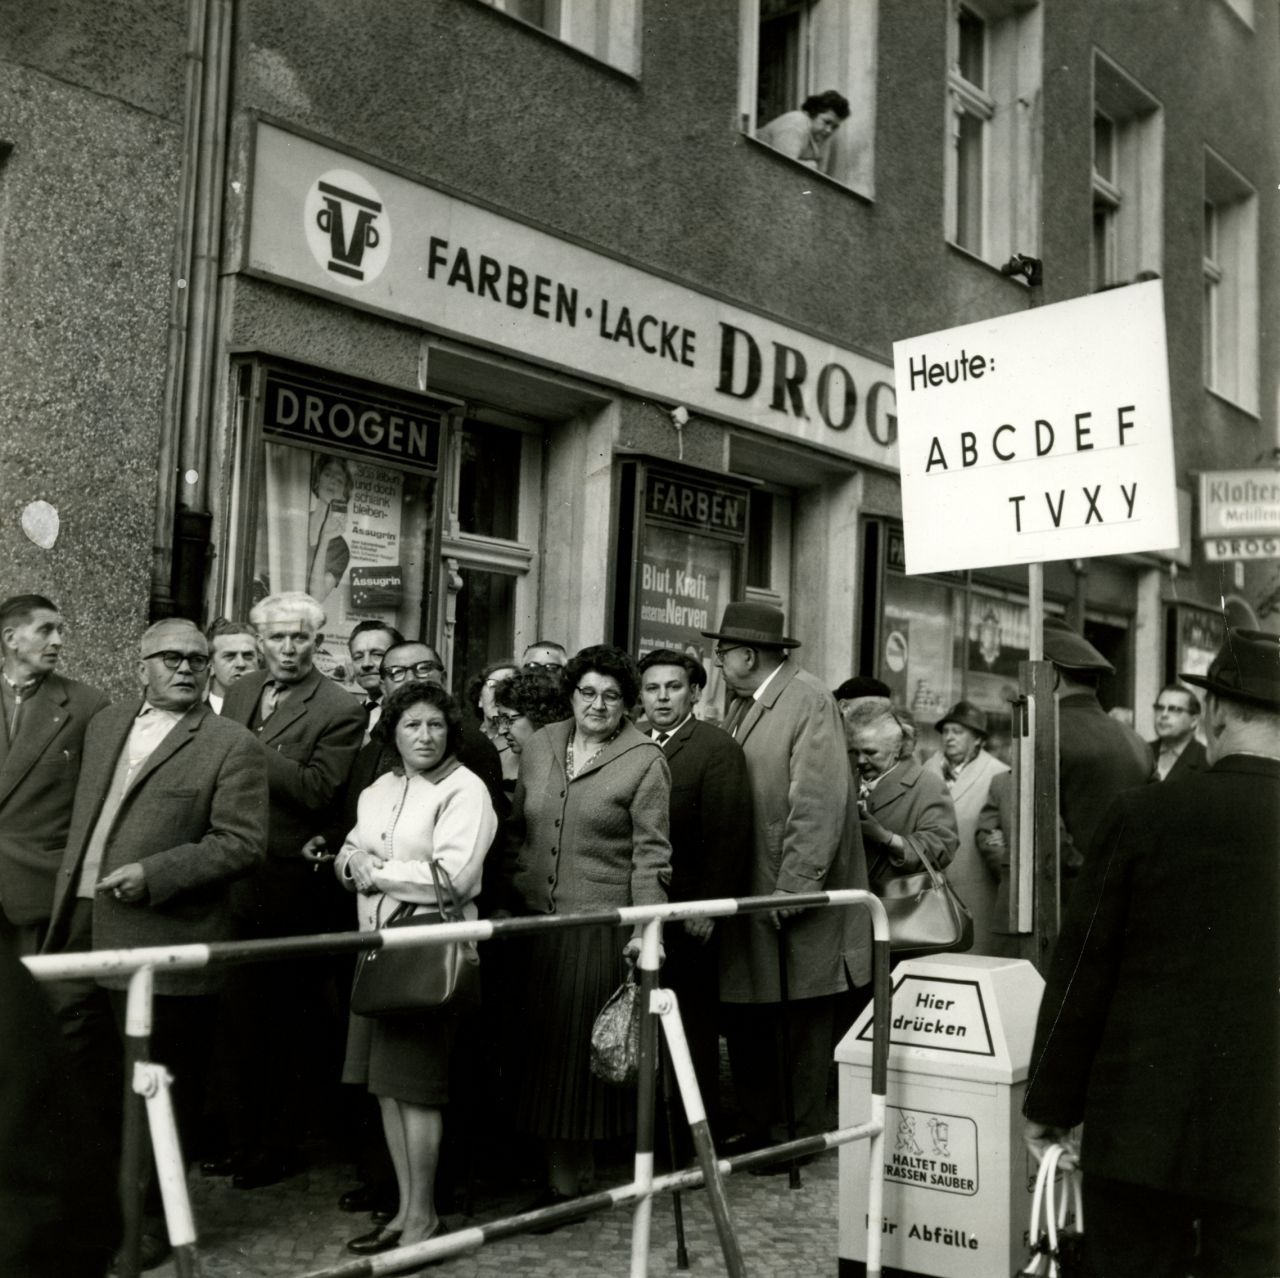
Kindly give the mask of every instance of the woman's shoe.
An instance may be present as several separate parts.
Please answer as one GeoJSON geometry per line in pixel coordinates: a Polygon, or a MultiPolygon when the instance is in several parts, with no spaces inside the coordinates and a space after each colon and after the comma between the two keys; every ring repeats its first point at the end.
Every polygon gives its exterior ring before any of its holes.
{"type": "Polygon", "coordinates": [[[378,1225],[375,1229],[348,1242],[345,1247],[350,1253],[360,1256],[374,1255],[394,1248],[399,1245],[402,1231],[397,1229],[389,1229],[384,1225],[378,1225]]]}

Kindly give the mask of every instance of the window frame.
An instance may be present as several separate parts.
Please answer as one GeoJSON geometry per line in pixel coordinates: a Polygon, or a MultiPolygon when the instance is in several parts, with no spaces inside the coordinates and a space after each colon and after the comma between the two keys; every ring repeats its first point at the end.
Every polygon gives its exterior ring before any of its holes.
{"type": "Polygon", "coordinates": [[[577,30],[573,15],[583,11],[580,0],[543,0],[552,16],[542,24],[506,8],[513,0],[475,0],[480,4],[529,30],[534,31],[562,46],[632,79],[640,79],[642,64],[643,0],[589,0],[606,8],[595,14],[597,42],[587,46],[574,38],[577,30]],[[604,29],[606,49],[611,51],[614,41],[614,32],[621,32],[624,21],[630,32],[619,38],[622,56],[611,56],[597,52],[599,33],[604,29]],[[629,7],[629,18],[624,14],[617,26],[613,25],[605,10],[612,5],[625,5],[629,7]]]}

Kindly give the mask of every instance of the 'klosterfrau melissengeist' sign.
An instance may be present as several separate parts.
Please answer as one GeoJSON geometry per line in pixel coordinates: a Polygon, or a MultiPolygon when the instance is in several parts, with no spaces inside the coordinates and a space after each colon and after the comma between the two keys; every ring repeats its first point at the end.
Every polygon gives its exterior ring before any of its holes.
{"type": "Polygon", "coordinates": [[[638,393],[813,444],[849,457],[891,468],[897,466],[896,411],[892,369],[877,361],[430,188],[259,121],[256,135],[246,270],[330,295],[338,300],[419,323],[435,332],[474,341],[638,393]]]}
{"type": "Polygon", "coordinates": [[[907,571],[914,574],[1011,564],[1166,550],[1179,544],[1162,286],[1152,281],[894,343],[899,404],[900,462],[907,571]]]}

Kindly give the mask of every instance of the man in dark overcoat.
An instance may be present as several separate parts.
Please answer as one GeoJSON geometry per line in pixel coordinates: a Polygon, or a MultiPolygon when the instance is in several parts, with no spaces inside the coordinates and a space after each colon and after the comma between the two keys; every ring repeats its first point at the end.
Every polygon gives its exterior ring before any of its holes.
{"type": "MultiPolygon", "coordinates": [[[[735,699],[725,723],[744,751],[752,793],[751,894],[760,895],[867,887],[867,868],[839,713],[830,691],[788,657],[799,641],[785,636],[783,613],[771,605],[744,602],[728,604],[719,630],[705,634],[716,641],[715,658],[735,699]]],[[[839,996],[869,980],[870,931],[864,914],[855,908],[829,907],[803,911],[786,909],[725,920],[721,948],[721,996],[730,1061],[750,1144],[786,1138],[782,1072],[789,1057],[796,1131],[800,1136],[824,1131],[826,1078],[834,1044],[839,996]],[[788,977],[787,1053],[781,1036],[782,965],[788,977]]]]}
{"type": "Polygon", "coordinates": [[[1280,1275],[1280,1008],[1280,951],[1275,934],[1280,905],[1280,637],[1232,629],[1206,675],[1181,677],[1206,690],[1205,720],[1210,768],[1172,782],[1133,790],[1111,804],[1075,888],[1053,956],[1039,1016],[1025,1102],[1028,1142],[1035,1153],[1083,1121],[1084,1233],[1092,1274],[1182,1278],[1189,1272],[1247,1278],[1280,1275]]]}
{"type": "MultiPolygon", "coordinates": [[[[267,857],[260,869],[237,884],[232,897],[238,932],[244,940],[303,935],[341,928],[351,906],[331,874],[302,856],[303,845],[326,828],[365,733],[366,714],[358,701],[314,666],[315,651],[323,640],[324,610],[311,596],[297,592],[268,596],[250,610],[266,669],[246,676],[228,690],[222,715],[248,728],[264,746],[269,794],[267,857]]],[[[345,1031],[333,988],[337,970],[322,961],[275,961],[234,970],[226,990],[226,1020],[235,1059],[231,1075],[230,1155],[208,1170],[233,1172],[236,1187],[247,1189],[274,1183],[297,1169],[306,1105],[323,1081],[337,1076],[345,1031]]]]}
{"type": "MultiPolygon", "coordinates": [[[[48,953],[222,941],[232,938],[230,884],[257,866],[264,856],[267,792],[262,748],[244,728],[215,714],[202,699],[208,666],[208,643],[193,622],[173,619],[153,624],[141,638],[139,668],[143,697],[107,707],[90,722],[46,947],[48,953]]],[[[205,1070],[211,1053],[220,970],[166,971],[156,971],[152,1055],[175,1075],[173,1097],[181,1134],[193,1141],[203,1099],[205,1070]]],[[[111,1135],[119,1131],[121,1039],[128,977],[124,974],[58,983],[51,988],[81,1085],[111,1135]]],[[[151,1202],[150,1254],[153,1259],[165,1244],[157,1199],[151,1202]]]]}
{"type": "MultiPolygon", "coordinates": [[[[663,749],[671,775],[669,836],[672,848],[672,876],[667,898],[674,902],[745,895],[750,888],[751,792],[743,749],[721,728],[696,718],[693,712],[706,685],[706,670],[696,658],[668,648],[648,652],[640,662],[641,698],[653,740],[663,749]]],[[[707,1115],[715,1131],[719,1125],[719,965],[720,931],[711,918],[675,922],[664,929],[666,959],[661,977],[676,993],[707,1115]]]]}
{"type": "Polygon", "coordinates": [[[1195,738],[1202,712],[1201,703],[1192,690],[1177,683],[1171,683],[1162,688],[1154,705],[1156,739],[1148,743],[1155,757],[1156,777],[1160,780],[1180,779],[1185,773],[1203,771],[1208,765],[1205,747],[1195,738]]]}
{"type": "Polygon", "coordinates": [[[87,722],[108,703],[103,692],[57,673],[65,635],[65,624],[57,607],[44,596],[29,594],[9,598],[0,605],[0,643],[4,651],[0,675],[0,930],[5,931],[20,954],[36,954],[43,942],[52,909],[57,872],[65,846],[87,722]]]}

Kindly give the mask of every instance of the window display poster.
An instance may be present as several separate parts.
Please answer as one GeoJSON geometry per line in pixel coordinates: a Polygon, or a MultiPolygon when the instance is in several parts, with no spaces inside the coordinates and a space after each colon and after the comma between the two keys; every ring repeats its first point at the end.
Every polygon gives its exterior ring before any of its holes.
{"type": "Polygon", "coordinates": [[[649,524],[646,528],[636,573],[639,656],[658,648],[679,650],[699,660],[707,670],[708,684],[696,712],[699,718],[717,719],[723,690],[720,672],[712,657],[714,642],[700,632],[715,629],[732,594],[734,545],[726,541],[649,524]]]}
{"type": "MultiPolygon", "coordinates": [[[[348,662],[347,638],[357,621],[376,617],[396,626],[422,589],[422,554],[404,545],[408,511],[421,505],[416,492],[407,493],[404,473],[391,468],[321,452],[269,443],[265,445],[265,509],[259,525],[253,599],[282,591],[301,590],[313,595],[326,611],[325,637],[315,659],[320,670],[355,691],[348,662]]],[[[415,475],[413,488],[425,481],[415,475]]]]}

